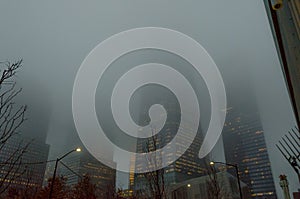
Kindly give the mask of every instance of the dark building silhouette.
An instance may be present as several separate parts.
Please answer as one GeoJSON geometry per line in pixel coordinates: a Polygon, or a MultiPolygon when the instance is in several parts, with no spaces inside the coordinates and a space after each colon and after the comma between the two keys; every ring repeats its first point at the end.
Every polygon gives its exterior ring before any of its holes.
{"type": "Polygon", "coordinates": [[[105,165],[96,159],[85,149],[79,153],[74,153],[60,162],[63,162],[59,164],[59,174],[67,178],[67,185],[73,185],[78,183],[84,175],[88,175],[90,178],[92,183],[96,185],[96,193],[99,198],[105,198],[106,196],[107,190],[113,190],[115,186],[116,170],[113,169],[105,165]]]}

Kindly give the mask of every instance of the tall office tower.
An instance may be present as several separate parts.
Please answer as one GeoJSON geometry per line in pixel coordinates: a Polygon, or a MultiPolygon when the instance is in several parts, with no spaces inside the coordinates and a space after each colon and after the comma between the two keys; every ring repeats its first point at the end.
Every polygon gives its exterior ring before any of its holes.
{"type": "MultiPolygon", "coordinates": [[[[240,179],[249,186],[251,193],[252,199],[272,199],[277,198],[276,195],[271,169],[270,163],[266,146],[263,129],[258,116],[254,115],[248,115],[240,113],[231,108],[227,111],[227,116],[223,131],[223,141],[226,160],[227,163],[234,163],[238,164],[240,179]]],[[[233,169],[232,173],[233,175],[235,171],[233,169]]]]}
{"type": "Polygon", "coordinates": [[[59,174],[60,174],[67,178],[67,184],[72,185],[77,184],[84,175],[88,175],[90,178],[92,183],[96,185],[97,190],[96,193],[99,198],[105,198],[105,195],[108,189],[113,190],[115,184],[116,170],[113,169],[103,164],[86,151],[86,149],[79,153],[75,153],[69,156],[62,160],[59,166],[59,174]]]}
{"type": "MultiPolygon", "coordinates": [[[[177,183],[193,178],[201,176],[205,174],[205,164],[204,160],[200,160],[198,157],[199,150],[201,142],[201,137],[198,133],[193,143],[181,157],[180,157],[168,166],[164,168],[164,178],[166,184],[173,184],[177,183]]],[[[163,156],[167,158],[162,160],[162,156],[158,156],[151,160],[153,164],[159,165],[163,161],[168,162],[177,157],[177,154],[182,151],[182,146],[185,145],[190,138],[187,134],[177,139],[176,147],[168,147],[163,156]]],[[[159,148],[163,144],[170,142],[172,135],[173,131],[166,131],[163,136],[158,136],[156,141],[148,142],[138,142],[138,151],[143,151],[143,148],[148,148],[151,150],[155,148],[155,147],[159,148]]],[[[135,174],[135,189],[139,189],[146,185],[143,182],[144,175],[142,174],[135,174]]],[[[146,170],[145,164],[137,159],[135,167],[136,170],[146,170]]],[[[167,128],[172,128],[172,124],[166,124],[167,128]]],[[[184,129],[188,131],[188,128],[184,129]]]]}
{"type": "Polygon", "coordinates": [[[0,151],[0,159],[1,165],[0,180],[5,183],[0,187],[4,187],[7,185],[20,189],[23,188],[34,187],[38,188],[42,186],[46,167],[46,162],[48,157],[49,149],[49,145],[42,142],[33,140],[27,137],[20,135],[14,135],[8,140],[0,151]],[[20,150],[28,145],[28,146],[24,151],[20,150]],[[11,166],[15,163],[14,167],[11,166]]]}
{"type": "MultiPolygon", "coordinates": [[[[177,100],[172,94],[162,88],[155,86],[149,86],[143,90],[157,94],[150,97],[145,98],[146,94],[141,91],[140,95],[142,96],[139,103],[137,99],[132,99],[132,101],[136,100],[134,104],[138,104],[146,109],[140,109],[141,113],[133,113],[133,115],[140,114],[138,118],[142,121],[148,111],[149,106],[155,104],[163,105],[167,114],[163,114],[152,119],[157,121],[152,121],[152,125],[151,129],[154,136],[150,138],[137,140],[137,151],[138,153],[154,151],[163,147],[167,147],[163,154],[151,158],[151,163],[147,165],[142,159],[136,158],[135,161],[135,170],[138,171],[150,169],[149,166],[158,166],[163,163],[170,163],[167,167],[163,168],[164,178],[164,183],[169,184],[174,184],[193,178],[198,177],[205,174],[205,159],[200,160],[198,157],[199,150],[202,142],[202,136],[201,127],[200,125],[194,140],[191,132],[195,127],[190,124],[194,123],[190,121],[184,121],[181,117],[180,107],[177,100]],[[156,132],[156,122],[165,121],[166,121],[162,129],[158,132],[156,132]],[[190,143],[192,143],[188,149],[184,153],[184,147],[190,143]],[[174,145],[168,145],[173,139],[174,145]],[[181,134],[176,137],[175,136],[180,130],[181,134]]],[[[136,174],[134,180],[135,184],[134,189],[139,190],[144,189],[142,188],[148,185],[144,174],[136,174]]],[[[149,128],[140,128],[141,132],[149,130],[149,128]]]]}

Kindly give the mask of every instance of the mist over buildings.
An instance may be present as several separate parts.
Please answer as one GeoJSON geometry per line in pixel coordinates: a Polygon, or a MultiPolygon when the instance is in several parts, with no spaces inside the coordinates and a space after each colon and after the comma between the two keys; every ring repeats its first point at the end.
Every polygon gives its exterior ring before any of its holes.
{"type": "MultiPolygon", "coordinates": [[[[228,102],[228,106],[238,111],[250,114],[258,113],[263,127],[272,165],[272,169],[275,174],[286,173],[292,183],[296,184],[297,179],[293,174],[290,167],[281,156],[275,146],[282,135],[295,125],[295,121],[282,72],[262,1],[244,1],[234,0],[223,2],[216,0],[211,0],[204,3],[200,1],[162,1],[158,0],[146,1],[135,0],[130,2],[121,0],[113,1],[92,1],[88,3],[80,0],[64,1],[55,0],[43,2],[31,0],[16,3],[4,0],[0,4],[0,61],[11,61],[23,58],[24,62],[17,81],[23,89],[20,102],[28,105],[28,114],[29,120],[24,128],[26,133],[39,139],[45,139],[50,146],[50,157],[53,158],[78,145],[82,145],[75,128],[72,113],[72,91],[76,73],[87,54],[99,43],[112,35],[128,29],[139,27],[165,27],[185,33],[199,42],[208,52],[218,66],[224,80],[228,102]]],[[[111,73],[114,78],[118,77],[122,71],[118,69],[155,61],[159,63],[164,63],[180,70],[196,83],[200,99],[201,123],[204,133],[208,126],[210,111],[210,100],[204,81],[192,71],[185,70],[188,64],[174,55],[164,52],[146,50],[132,53],[118,59],[112,66],[111,73]]],[[[100,81],[96,95],[96,102],[97,114],[107,114],[98,112],[103,99],[111,87],[101,88],[100,81]]],[[[110,78],[107,83],[112,83],[116,79],[110,78]]],[[[276,182],[278,186],[278,179],[275,175],[276,182]]]]}

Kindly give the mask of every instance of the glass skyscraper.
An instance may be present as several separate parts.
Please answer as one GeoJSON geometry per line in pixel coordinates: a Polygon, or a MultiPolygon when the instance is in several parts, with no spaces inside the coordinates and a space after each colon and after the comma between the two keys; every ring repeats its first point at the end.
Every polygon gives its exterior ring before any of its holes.
{"type": "MultiPolygon", "coordinates": [[[[156,94],[147,98],[143,97],[148,95],[141,93],[140,101],[136,101],[134,102],[142,107],[147,107],[152,104],[159,104],[163,105],[167,113],[167,118],[165,123],[160,132],[156,132],[155,126],[152,129],[156,135],[147,139],[137,139],[137,147],[136,151],[139,153],[146,153],[150,151],[156,151],[156,150],[166,146],[166,150],[164,153],[163,157],[155,157],[152,161],[159,165],[162,161],[170,163],[167,167],[163,168],[163,173],[165,182],[165,185],[170,186],[182,182],[186,180],[205,175],[205,164],[207,163],[206,158],[202,159],[197,158],[203,139],[201,126],[199,123],[197,134],[193,140],[191,133],[195,127],[191,125],[191,121],[182,121],[181,116],[180,107],[177,101],[172,94],[165,90],[156,86],[150,87],[144,89],[149,92],[155,89],[156,94]],[[184,152],[183,149],[189,142],[193,142],[188,149],[184,152]],[[175,144],[173,145],[167,145],[172,139],[176,139],[175,144]],[[182,131],[182,134],[176,138],[174,138],[178,131],[182,131]],[[175,161],[171,163],[175,158],[175,161]]],[[[131,180],[130,185],[134,185],[133,189],[138,190],[143,189],[143,187],[148,186],[144,174],[135,174],[131,180]]],[[[147,170],[143,161],[144,160],[135,159],[132,163],[134,166],[136,171],[143,170],[147,170]]],[[[146,109],[136,110],[138,112],[141,122],[148,111],[147,109],[146,109]]],[[[155,120],[159,120],[162,118],[155,118],[155,120]]],[[[140,131],[144,131],[143,127],[140,131]]]]}
{"type": "Polygon", "coordinates": [[[117,171],[105,165],[92,156],[86,149],[79,153],[75,153],[71,156],[65,158],[59,166],[59,173],[65,177],[66,177],[68,185],[74,185],[78,183],[84,175],[88,175],[90,178],[92,183],[96,185],[96,192],[97,196],[101,198],[105,198],[108,191],[114,190],[116,172],[117,171]]]}
{"type": "Polygon", "coordinates": [[[19,189],[31,187],[36,188],[40,188],[42,185],[46,167],[46,162],[48,157],[49,149],[49,145],[39,141],[33,140],[29,137],[25,137],[19,134],[11,136],[7,141],[3,146],[3,147],[0,151],[0,157],[1,167],[0,178],[3,183],[2,187],[8,185],[19,189]],[[23,148],[25,150],[22,153],[23,148]]]}
{"type": "MultiPolygon", "coordinates": [[[[231,163],[238,164],[240,179],[249,186],[252,198],[255,199],[277,199],[274,185],[271,168],[265,141],[264,132],[258,116],[256,115],[242,114],[233,109],[228,109],[227,116],[223,131],[223,139],[226,162],[231,163]]],[[[229,171],[234,175],[235,171],[230,169],[229,171]]]]}

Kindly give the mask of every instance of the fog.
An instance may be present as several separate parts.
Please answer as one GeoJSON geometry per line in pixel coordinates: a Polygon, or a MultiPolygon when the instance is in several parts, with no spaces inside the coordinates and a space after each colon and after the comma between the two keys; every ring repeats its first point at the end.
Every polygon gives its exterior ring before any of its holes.
{"type": "MultiPolygon", "coordinates": [[[[1,0],[0,5],[0,61],[12,61],[23,58],[23,66],[17,77],[18,84],[23,90],[21,102],[28,104],[29,108],[28,116],[29,120],[26,129],[30,134],[46,140],[50,147],[50,157],[55,157],[77,145],[82,145],[76,132],[72,114],[72,91],[76,73],[84,59],[91,50],[102,41],[114,34],[133,28],[142,27],[163,27],[176,30],[188,35],[200,43],[208,52],[219,68],[225,84],[228,106],[247,112],[258,111],[262,121],[272,167],[273,175],[279,197],[281,193],[278,176],[283,173],[287,175],[293,192],[297,189],[297,178],[294,174],[292,169],[277,150],[275,145],[283,135],[295,125],[295,121],[282,72],[263,3],[262,1],[242,1],[238,0],[220,1],[216,0],[202,1],[191,0],[185,1],[176,0],[168,1],[155,0],[149,1],[145,0],[87,1],[74,0],[64,1],[41,1],[33,0],[21,1],[1,0]]],[[[159,56],[169,56],[165,55],[146,54],[137,52],[140,62],[148,62],[152,59],[165,60],[159,56]]],[[[205,113],[209,112],[208,97],[204,94],[204,98],[200,106],[205,113]]],[[[214,154],[215,159],[222,159],[222,154],[218,155],[221,145],[217,145],[214,154]]],[[[208,118],[203,116],[204,129],[207,128],[208,118]]],[[[170,65],[178,63],[170,58],[165,58],[170,65]]],[[[124,59],[125,63],[135,63],[130,58],[124,59]]],[[[203,82],[199,84],[199,89],[205,89],[203,82]]],[[[97,96],[102,94],[98,92],[97,96]]]]}

